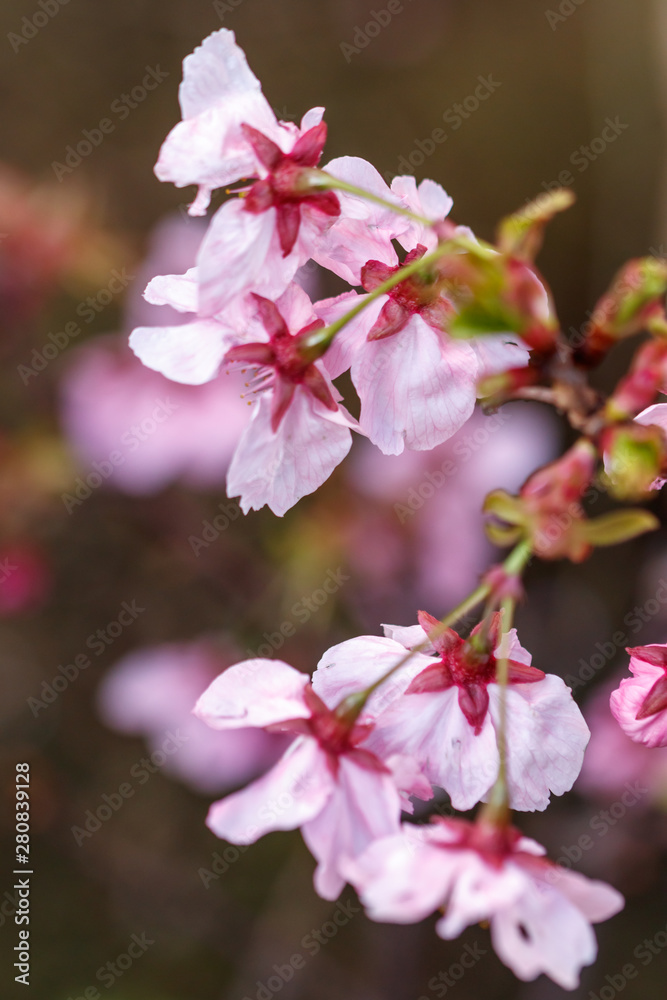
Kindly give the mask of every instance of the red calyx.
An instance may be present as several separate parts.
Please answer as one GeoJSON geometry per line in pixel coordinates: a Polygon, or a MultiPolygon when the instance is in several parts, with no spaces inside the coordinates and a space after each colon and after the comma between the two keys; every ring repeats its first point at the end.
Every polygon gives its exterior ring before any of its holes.
{"type": "Polygon", "coordinates": [[[269,172],[266,178],[256,181],[247,193],[244,209],[254,214],[260,214],[272,207],[277,211],[277,228],[283,257],[288,256],[295,244],[299,233],[301,218],[301,205],[307,204],[330,216],[340,215],[340,202],[332,191],[312,191],[304,181],[304,176],[318,164],[326,141],[327,127],[323,121],[300,136],[290,154],[285,154],[276,143],[251,126],[244,124],[240,127],[261,163],[269,172]]]}
{"type": "MultiPolygon", "coordinates": [[[[455,309],[441,294],[438,282],[431,282],[418,275],[412,275],[392,288],[388,293],[389,299],[384,305],[374,325],[366,337],[369,341],[383,339],[396,333],[403,329],[413,314],[419,313],[428,324],[438,330],[445,330],[447,321],[455,309]]],[[[392,267],[375,260],[368,261],[363,267],[361,273],[362,285],[367,292],[372,291],[392,276],[423,257],[426,252],[426,247],[420,244],[408,253],[402,265],[392,267]]]]}
{"type": "Polygon", "coordinates": [[[375,754],[358,746],[372,731],[372,725],[366,724],[351,723],[326,706],[326,705],[309,684],[304,690],[304,699],[311,712],[311,718],[289,720],[267,728],[276,732],[286,732],[314,737],[326,753],[331,770],[336,773],[338,769],[338,758],[344,753],[358,765],[368,770],[389,773],[389,770],[375,754]]]}
{"type": "MultiPolygon", "coordinates": [[[[500,640],[500,613],[495,613],[492,618],[485,643],[486,651],[480,651],[471,640],[482,634],[483,622],[474,628],[469,640],[464,640],[451,628],[431,640],[436,651],[441,656],[441,662],[428,667],[415,677],[407,689],[405,694],[412,694],[444,691],[455,685],[458,689],[459,707],[477,735],[481,731],[489,705],[488,684],[496,681],[497,661],[494,651],[500,640]]],[[[544,672],[526,664],[510,659],[508,679],[510,683],[531,683],[544,679],[544,672]]],[[[418,615],[419,623],[427,634],[440,627],[440,623],[428,613],[421,611],[418,615]]]]}
{"type": "Polygon", "coordinates": [[[274,302],[253,293],[253,298],[257,304],[259,316],[270,338],[269,343],[257,342],[235,346],[226,353],[224,362],[243,362],[253,366],[273,368],[275,373],[274,390],[271,423],[272,429],[275,433],[291,402],[297,385],[302,385],[328,409],[334,411],[338,408],[325,378],[313,362],[304,358],[302,344],[311,332],[324,326],[323,321],[317,320],[303,328],[295,334],[291,334],[274,302]]]}

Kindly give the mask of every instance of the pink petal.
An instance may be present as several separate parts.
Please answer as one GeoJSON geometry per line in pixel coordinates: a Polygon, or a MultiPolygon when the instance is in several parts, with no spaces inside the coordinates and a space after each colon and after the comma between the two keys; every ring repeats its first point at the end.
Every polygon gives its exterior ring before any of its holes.
{"type": "Polygon", "coordinates": [[[324,754],[315,740],[305,737],[296,739],[277,764],[265,775],[244,789],[211,805],[206,822],[210,829],[219,837],[236,844],[249,844],[270,831],[293,829],[312,819],[320,813],[333,791],[333,777],[324,754]]]}
{"type": "Polygon", "coordinates": [[[279,660],[257,658],[244,661],[229,668],[217,677],[200,697],[194,709],[195,714],[213,728],[264,727],[295,718],[309,718],[311,713],[304,700],[304,689],[308,686],[309,678],[284,662],[279,660]]]}
{"type": "Polygon", "coordinates": [[[555,871],[556,879],[549,882],[557,887],[559,892],[566,896],[591,923],[596,923],[606,920],[620,911],[624,905],[624,898],[617,890],[604,882],[587,878],[578,872],[557,866],[547,872],[555,871]]]}
{"type": "MultiPolygon", "coordinates": [[[[527,684],[512,684],[507,691],[508,782],[511,808],[528,811],[545,809],[549,803],[550,791],[559,796],[570,789],[580,772],[590,733],[579,709],[562,679],[554,675],[547,675],[543,680],[527,684]]],[[[498,729],[500,716],[500,690],[497,684],[489,684],[490,705],[489,710],[494,726],[498,729]]]]}
{"type": "Polygon", "coordinates": [[[455,808],[463,811],[472,808],[489,790],[497,777],[499,761],[495,733],[487,712],[480,732],[476,735],[459,707],[457,686],[440,693],[407,694],[396,701],[378,719],[369,744],[384,757],[394,753],[402,753],[416,758],[431,782],[447,791],[455,808]]]}
{"type": "Polygon", "coordinates": [[[662,711],[642,718],[638,718],[647,697],[656,683],[665,677],[665,669],[646,662],[638,656],[631,656],[630,667],[634,677],[621,679],[620,687],[611,694],[610,704],[611,712],[624,732],[634,741],[651,748],[663,747],[667,746],[667,711],[662,711]]]}
{"type": "MultiPolygon", "coordinates": [[[[406,229],[408,224],[405,219],[388,209],[357,196],[341,191],[335,191],[339,199],[341,215],[326,232],[312,254],[314,259],[323,266],[331,270],[352,285],[357,286],[361,283],[360,270],[368,260],[375,259],[393,266],[399,262],[391,241],[393,237],[406,229]]],[[[391,202],[398,202],[376,169],[369,163],[361,158],[348,156],[334,159],[322,169],[340,179],[364,189],[391,202]]]]}
{"type": "Polygon", "coordinates": [[[590,925],[581,912],[556,890],[547,888],[539,889],[533,884],[527,886],[520,899],[491,918],[491,929],[493,945],[499,956],[519,978],[525,981],[533,980],[541,973],[545,973],[564,989],[574,989],[578,985],[581,966],[592,964],[597,954],[597,943],[590,925]]]}
{"type": "Polygon", "coordinates": [[[511,368],[525,367],[529,361],[529,352],[520,339],[510,334],[492,334],[472,339],[469,343],[477,357],[479,369],[478,378],[507,371],[511,368]]]}
{"type": "MultiPolygon", "coordinates": [[[[213,315],[223,310],[233,298],[250,291],[259,291],[259,277],[271,247],[275,228],[275,210],[271,209],[261,214],[255,214],[245,211],[242,200],[232,199],[224,204],[213,217],[199,252],[198,263],[200,282],[200,308],[205,315],[213,315]]],[[[278,290],[278,295],[282,292],[293,275],[278,290]]],[[[269,292],[263,291],[269,297],[274,297],[269,292]]]]}
{"type": "Polygon", "coordinates": [[[144,297],[147,302],[156,305],[167,305],[179,312],[196,313],[198,309],[198,298],[197,269],[192,267],[184,275],[158,275],[149,282],[144,292],[144,297]]]}
{"type": "Polygon", "coordinates": [[[441,851],[426,842],[428,828],[411,826],[406,824],[399,835],[378,839],[358,858],[343,865],[346,875],[357,890],[370,918],[379,921],[388,921],[404,924],[421,920],[428,916],[446,900],[460,865],[460,853],[441,851]]]}
{"type": "Polygon", "coordinates": [[[358,856],[372,843],[379,838],[399,832],[401,805],[399,796],[391,776],[360,767],[343,755],[339,759],[339,765],[333,792],[321,812],[303,825],[302,832],[305,842],[318,861],[315,879],[316,890],[324,899],[335,899],[340,893],[346,881],[340,872],[341,864],[358,856]]]}
{"type": "Polygon", "coordinates": [[[427,644],[422,651],[425,655],[435,655],[435,649],[421,625],[407,626],[399,626],[383,624],[382,627],[386,636],[401,644],[407,651],[426,642],[427,644]]]}
{"type": "Polygon", "coordinates": [[[352,442],[348,421],[340,411],[332,413],[300,386],[297,386],[293,399],[276,432],[271,429],[271,399],[264,395],[257,405],[250,424],[244,431],[229,469],[226,491],[230,497],[239,496],[244,514],[250,509],[259,509],[266,504],[280,517],[300,499],[320,487],[347,454],[352,442]]]}
{"type": "MultiPolygon", "coordinates": [[[[405,447],[417,450],[429,450],[451,437],[473,413],[475,403],[477,364],[474,353],[468,344],[452,342],[445,343],[417,314],[402,331],[384,340],[362,345],[353,362],[351,372],[353,381],[361,400],[360,428],[384,454],[401,454],[405,447]]],[[[373,313],[377,302],[365,312],[373,313]]]]}
{"type": "MultiPolygon", "coordinates": [[[[313,687],[329,708],[334,708],[345,698],[369,686],[394,667],[406,655],[406,650],[399,644],[391,639],[374,636],[360,636],[334,646],[323,655],[312,678],[313,687]]],[[[375,718],[403,693],[415,675],[432,664],[433,659],[416,653],[410,660],[372,694],[364,710],[364,717],[375,718]]]]}
{"type": "Polygon", "coordinates": [[[131,348],[144,365],[177,382],[193,385],[199,385],[209,381],[217,375],[225,354],[231,345],[231,331],[213,319],[201,319],[194,322],[173,327],[139,327],[131,334],[129,342],[131,348]]]}
{"type": "MultiPolygon", "coordinates": [[[[430,179],[424,179],[417,188],[416,181],[412,175],[393,177],[391,187],[392,193],[399,197],[411,211],[434,221],[440,221],[448,215],[453,205],[453,201],[440,185],[430,179]]],[[[404,249],[411,250],[417,243],[421,243],[429,250],[434,249],[437,243],[437,236],[431,228],[415,221],[410,221],[409,229],[398,239],[404,249]]]]}
{"type": "Polygon", "coordinates": [[[321,122],[325,109],[322,107],[314,107],[305,113],[300,122],[300,129],[302,133],[306,132],[317,125],[321,122]]]}

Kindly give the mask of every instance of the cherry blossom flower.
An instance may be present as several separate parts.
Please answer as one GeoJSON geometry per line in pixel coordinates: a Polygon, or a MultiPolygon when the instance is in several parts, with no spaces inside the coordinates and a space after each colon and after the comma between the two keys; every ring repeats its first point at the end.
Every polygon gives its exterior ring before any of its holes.
{"type": "Polygon", "coordinates": [[[455,808],[466,811],[487,798],[498,774],[499,762],[496,734],[499,727],[501,692],[495,676],[498,657],[509,656],[506,727],[508,784],[511,808],[530,811],[546,809],[551,791],[559,795],[570,789],[581,768],[584,750],[591,733],[562,678],[546,674],[530,665],[530,654],[520,646],[514,629],[501,638],[499,616],[495,617],[488,639],[489,652],[476,648],[475,639],[481,639],[481,624],[466,642],[451,629],[432,642],[427,637],[439,623],[425,612],[420,612],[418,627],[385,626],[385,638],[365,636],[335,645],[321,660],[313,677],[313,687],[323,699],[343,698],[374,683],[414,647],[428,641],[426,652],[417,652],[368,700],[367,715],[376,723],[368,745],[382,755],[401,752],[418,760],[429,780],[447,791],[455,808]]]}
{"type": "Polygon", "coordinates": [[[384,760],[364,747],[371,727],[359,725],[328,707],[313,691],[308,678],[281,660],[252,659],[233,666],[216,679],[198,701],[195,713],[216,730],[254,727],[291,734],[296,738],[273,769],[257,782],[211,806],[207,822],[215,834],[238,845],[252,843],[267,832],[301,827],[304,840],[319,863],[314,878],[317,891],[326,899],[336,899],[345,882],[339,871],[342,860],[359,855],[375,838],[398,832],[402,800],[398,789],[427,798],[432,790],[413,763],[400,758],[384,760]]]}
{"type": "Polygon", "coordinates": [[[356,887],[371,919],[404,923],[418,922],[440,907],[444,912],[435,925],[438,935],[447,940],[457,937],[466,926],[488,920],[493,945],[499,957],[520,979],[530,981],[543,972],[566,990],[578,986],[580,969],[594,961],[598,948],[591,925],[615,915],[624,905],[623,897],[612,887],[556,865],[544,857],[543,847],[512,828],[499,828],[487,823],[437,818],[428,826],[403,825],[402,833],[376,841],[361,856],[344,864],[345,873],[356,887]]]}
{"type": "Polygon", "coordinates": [[[634,677],[622,679],[618,689],[611,694],[610,704],[612,713],[623,730],[631,739],[650,748],[667,746],[667,644],[654,644],[641,647],[627,648],[630,658],[630,670],[634,677]]]}
{"type": "MultiPolygon", "coordinates": [[[[303,496],[318,488],[347,454],[352,442],[350,430],[359,428],[338,402],[340,398],[320,360],[312,360],[304,343],[309,334],[323,325],[313,311],[309,296],[294,282],[275,303],[253,293],[235,301],[226,311],[224,324],[216,319],[200,320],[170,328],[141,328],[133,332],[129,343],[144,363],[176,381],[199,384],[216,377],[224,360],[229,371],[256,369],[255,378],[246,385],[258,397],[251,420],[240,438],[229,469],[227,484],[228,496],[240,496],[244,512],[267,505],[280,516],[303,496]]],[[[182,276],[174,275],[152,280],[145,292],[150,301],[171,304],[175,309],[193,310],[196,298],[196,268],[182,276]]]]}
{"type": "MultiPolygon", "coordinates": [[[[338,333],[326,357],[326,365],[333,379],[348,369],[361,401],[360,428],[384,454],[401,454],[405,448],[428,451],[452,436],[472,414],[476,400],[476,383],[482,376],[527,363],[526,349],[510,336],[490,336],[467,342],[450,339],[445,331],[456,309],[447,297],[435,271],[429,276],[413,274],[370,303],[338,333]]],[[[437,240],[431,228],[417,222],[406,228],[405,223],[393,233],[409,252],[401,264],[390,247],[382,259],[363,259],[364,246],[351,241],[344,247],[343,261],[352,274],[358,274],[364,290],[369,294],[390,278],[423,257],[437,240]]],[[[451,200],[436,182],[424,181],[417,190],[412,178],[395,178],[391,189],[416,211],[435,216],[449,212],[451,200]]],[[[359,303],[359,296],[353,291],[319,303],[315,310],[329,324],[359,303]]],[[[334,239],[340,222],[334,225],[326,238],[331,243],[334,239]]],[[[386,225],[382,216],[377,225],[381,232],[386,225]]]]}
{"type": "Polygon", "coordinates": [[[316,191],[311,184],[312,171],[320,158],[326,138],[326,126],[322,121],[312,124],[321,113],[320,109],[304,117],[302,132],[298,138],[289,137],[290,152],[286,152],[266,135],[246,123],[242,127],[248,143],[254,150],[262,175],[245,193],[244,198],[228,200],[215,215],[202,245],[198,260],[200,286],[199,297],[201,310],[210,315],[220,312],[237,296],[253,291],[273,299],[283,292],[300,266],[312,257],[323,233],[340,211],[339,199],[332,191],[316,191]]]}
{"type": "Polygon", "coordinates": [[[166,757],[164,771],[202,793],[219,793],[238,786],[264,772],[273,764],[284,749],[284,739],[253,728],[243,728],[217,733],[191,714],[195,703],[221,668],[221,653],[204,643],[187,644],[166,644],[133,652],[116,663],[105,676],[97,695],[99,714],[108,726],[120,732],[145,737],[151,750],[160,750],[167,732],[175,732],[179,742],[178,751],[166,757]]]}
{"type": "Polygon", "coordinates": [[[323,324],[315,318],[308,295],[294,283],[275,304],[255,295],[257,312],[265,326],[258,340],[231,348],[226,355],[227,363],[255,367],[258,372],[250,387],[261,395],[250,422],[243,434],[230,467],[227,484],[228,495],[239,496],[242,510],[257,509],[266,504],[280,516],[302,497],[318,488],[348,453],[352,442],[350,429],[358,426],[338,403],[340,397],[332,385],[321,361],[312,361],[304,342],[312,331],[323,324]]]}
{"type": "Polygon", "coordinates": [[[212,190],[246,178],[253,181],[240,198],[229,199],[213,217],[199,256],[199,303],[203,316],[213,316],[237,296],[252,291],[274,298],[283,293],[298,268],[310,258],[319,238],[341,210],[337,196],[331,191],[314,189],[311,176],[321,157],[327,134],[322,108],[313,108],[302,118],[301,127],[277,120],[231,31],[223,28],[211,35],[184,60],[184,75],[179,94],[184,119],[172,131],[163,145],[155,170],[159,178],[183,186],[196,183],[200,190],[190,210],[194,215],[206,212],[212,190]]]}

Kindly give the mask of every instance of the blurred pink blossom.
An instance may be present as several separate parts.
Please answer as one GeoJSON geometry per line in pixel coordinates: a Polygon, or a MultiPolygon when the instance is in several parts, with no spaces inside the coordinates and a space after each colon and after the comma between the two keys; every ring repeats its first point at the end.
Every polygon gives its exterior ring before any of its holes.
{"type": "Polygon", "coordinates": [[[45,557],[34,545],[21,542],[0,545],[0,617],[8,617],[32,610],[41,604],[49,592],[51,583],[50,573],[45,557]]]}
{"type": "Polygon", "coordinates": [[[399,456],[385,456],[363,439],[356,441],[346,473],[355,489],[364,496],[392,505],[397,524],[410,532],[410,551],[405,558],[415,558],[419,601],[444,610],[470,592],[495,551],[484,535],[482,505],[487,492],[498,487],[515,492],[533,469],[556,456],[559,441],[557,425],[550,412],[536,404],[524,402],[508,406],[488,417],[477,411],[462,429],[448,441],[431,452],[405,451],[399,456]]]}
{"type": "Polygon", "coordinates": [[[561,867],[543,857],[544,848],[512,828],[504,829],[464,821],[437,818],[432,824],[418,827],[404,824],[401,834],[378,839],[359,857],[344,864],[345,873],[357,889],[371,919],[403,923],[417,922],[440,908],[436,931],[446,941],[457,937],[467,926],[485,920],[489,922],[493,946],[501,960],[521,979],[531,981],[543,972],[566,990],[578,986],[580,968],[593,962],[598,951],[591,924],[609,918],[623,908],[623,897],[612,887],[561,867]]]}
{"type": "MultiPolygon", "coordinates": [[[[73,352],[61,386],[61,418],[66,435],[80,461],[90,469],[102,466],[104,480],[114,487],[132,494],[153,493],[179,477],[197,488],[222,484],[238,438],[251,416],[247,405],[241,398],[244,383],[234,376],[222,375],[200,387],[173,382],[142,364],[127,346],[125,335],[111,335],[96,339],[73,352]]],[[[126,326],[160,323],[180,327],[188,316],[167,306],[148,303],[140,292],[157,272],[186,271],[193,263],[206,225],[186,216],[172,216],[159,223],[150,242],[148,258],[136,277],[128,295],[126,326]]]]}
{"type": "Polygon", "coordinates": [[[253,729],[240,729],[222,732],[211,729],[192,714],[195,703],[231,656],[226,656],[222,662],[219,653],[204,643],[166,644],[134,652],[120,660],[105,677],[98,691],[98,710],[104,722],[111,728],[129,735],[143,736],[151,750],[158,750],[162,745],[166,732],[176,730],[183,741],[177,752],[167,758],[164,770],[194,789],[204,793],[218,793],[240,785],[262,773],[272,765],[284,748],[284,738],[253,729]]]}

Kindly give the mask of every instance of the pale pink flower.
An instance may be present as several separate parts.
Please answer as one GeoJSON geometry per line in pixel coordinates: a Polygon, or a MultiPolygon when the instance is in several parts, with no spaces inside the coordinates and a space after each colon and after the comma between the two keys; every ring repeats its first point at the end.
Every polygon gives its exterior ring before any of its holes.
{"type": "Polygon", "coordinates": [[[172,131],[162,147],[156,168],[158,177],[181,186],[196,183],[200,191],[190,210],[194,214],[205,213],[213,190],[246,178],[256,178],[241,198],[231,199],[214,215],[199,256],[199,305],[203,316],[213,316],[237,296],[252,291],[273,298],[281,294],[295,275],[297,268],[308,260],[322,234],[341,210],[334,192],[314,190],[310,175],[320,159],[326,139],[326,125],[322,122],[323,108],[310,109],[298,126],[277,120],[231,31],[224,28],[210,35],[184,62],[184,75],[179,94],[184,119],[172,131]]]}
{"type": "Polygon", "coordinates": [[[385,626],[386,639],[366,635],[334,646],[321,660],[313,678],[313,687],[325,700],[344,697],[375,682],[414,647],[427,641],[426,652],[417,652],[369,700],[366,713],[376,723],[368,745],[382,755],[401,753],[416,758],[431,782],[447,791],[455,808],[465,810],[486,799],[498,775],[499,761],[497,733],[500,721],[500,688],[496,680],[497,659],[504,654],[510,658],[507,697],[507,778],[511,808],[530,811],[546,809],[551,791],[559,795],[570,789],[581,768],[584,751],[590,735],[583,718],[562,678],[545,674],[530,665],[531,656],[519,643],[514,629],[501,638],[498,616],[493,623],[489,642],[496,652],[482,655],[450,629],[431,643],[427,634],[439,623],[429,615],[420,611],[418,627],[385,626]]]}
{"type": "Polygon", "coordinates": [[[357,425],[338,402],[339,397],[321,361],[311,361],[303,345],[309,334],[322,325],[313,312],[308,295],[294,283],[275,304],[255,295],[256,308],[264,327],[257,341],[230,348],[226,356],[227,364],[256,368],[255,380],[249,386],[260,395],[251,420],[242,436],[230,467],[227,483],[228,496],[239,496],[243,512],[267,505],[280,516],[303,496],[316,490],[348,453],[352,442],[350,429],[357,425]]]}
{"type": "MultiPolygon", "coordinates": [[[[267,505],[280,516],[305,495],[320,487],[351,448],[351,429],[358,426],[339,404],[339,397],[321,360],[311,361],[303,343],[310,333],[323,325],[314,312],[309,296],[294,282],[275,303],[254,294],[237,299],[226,312],[224,325],[213,318],[171,328],[143,328],[134,331],[129,343],[145,365],[181,382],[207,382],[217,374],[224,360],[227,371],[254,371],[254,377],[246,382],[251,394],[258,396],[251,420],[240,438],[227,475],[227,495],[240,497],[244,512],[267,505]]],[[[178,309],[194,308],[196,295],[194,270],[182,276],[173,275],[154,279],[145,291],[149,301],[167,303],[178,309]]]]}
{"type": "Polygon", "coordinates": [[[262,773],[273,764],[284,748],[284,739],[253,728],[245,728],[227,732],[215,732],[192,714],[195,703],[225,662],[219,653],[204,642],[187,644],[166,644],[134,652],[119,660],[105,676],[97,695],[99,713],[106,724],[119,732],[144,737],[151,751],[159,751],[170,732],[177,749],[165,757],[164,771],[198,791],[209,793],[221,792],[240,785],[262,773]]]}
{"type": "MultiPolygon", "coordinates": [[[[338,333],[324,360],[333,379],[350,368],[352,380],[361,401],[360,428],[384,454],[401,454],[405,448],[428,451],[452,436],[471,416],[475,406],[477,381],[484,375],[525,364],[528,356],[524,347],[509,335],[495,335],[470,341],[455,341],[447,335],[447,327],[456,310],[436,284],[414,274],[368,305],[338,333]]],[[[393,232],[409,252],[401,265],[390,247],[382,259],[364,259],[364,245],[351,242],[344,248],[343,262],[353,275],[358,275],[367,294],[424,255],[437,241],[431,228],[415,222],[407,230],[404,224],[393,232]]],[[[451,209],[451,200],[435,181],[423,182],[417,189],[413,178],[395,178],[392,189],[411,209],[435,220],[451,209]]],[[[360,297],[353,291],[317,304],[316,312],[329,324],[358,304],[360,297]]],[[[327,238],[333,240],[338,222],[327,238]]],[[[387,228],[381,216],[380,232],[387,228]]]]}
{"type": "Polygon", "coordinates": [[[543,972],[566,990],[577,987],[581,968],[594,962],[598,948],[591,924],[607,919],[623,909],[623,897],[610,886],[554,864],[544,857],[544,848],[512,828],[498,828],[486,824],[437,818],[428,826],[403,825],[402,833],[376,841],[359,857],[344,864],[345,873],[357,889],[371,919],[401,923],[418,922],[441,907],[445,914],[437,920],[436,933],[446,940],[454,939],[469,925],[488,920],[494,949],[503,962],[522,980],[530,981],[543,972]]]}
{"type": "Polygon", "coordinates": [[[291,136],[287,153],[265,135],[247,125],[243,127],[261,165],[262,175],[241,198],[227,201],[213,218],[198,257],[200,309],[210,316],[220,312],[237,296],[253,292],[272,298],[279,296],[293,279],[298,268],[314,255],[323,234],[340,211],[339,200],[333,192],[314,190],[309,178],[321,155],[326,138],[326,125],[322,122],[314,124],[315,111],[304,117],[302,134],[295,141],[291,136]]]}
{"type": "Polygon", "coordinates": [[[619,688],[612,693],[610,703],[612,713],[623,730],[631,739],[650,748],[667,746],[667,644],[653,644],[641,647],[627,648],[630,655],[630,670],[634,677],[622,679],[619,688]]]}
{"type": "Polygon", "coordinates": [[[345,882],[339,871],[342,861],[360,854],[375,838],[398,832],[401,804],[399,789],[425,797],[431,796],[430,787],[412,762],[399,759],[384,761],[364,747],[370,727],[356,724],[331,710],[313,691],[308,678],[280,660],[254,659],[235,665],[214,681],[197,703],[196,714],[215,729],[229,729],[251,726],[292,734],[297,737],[274,768],[259,781],[211,806],[207,822],[215,834],[234,843],[249,844],[270,831],[301,827],[305,841],[318,862],[315,878],[316,890],[325,898],[336,899],[345,882]]]}

